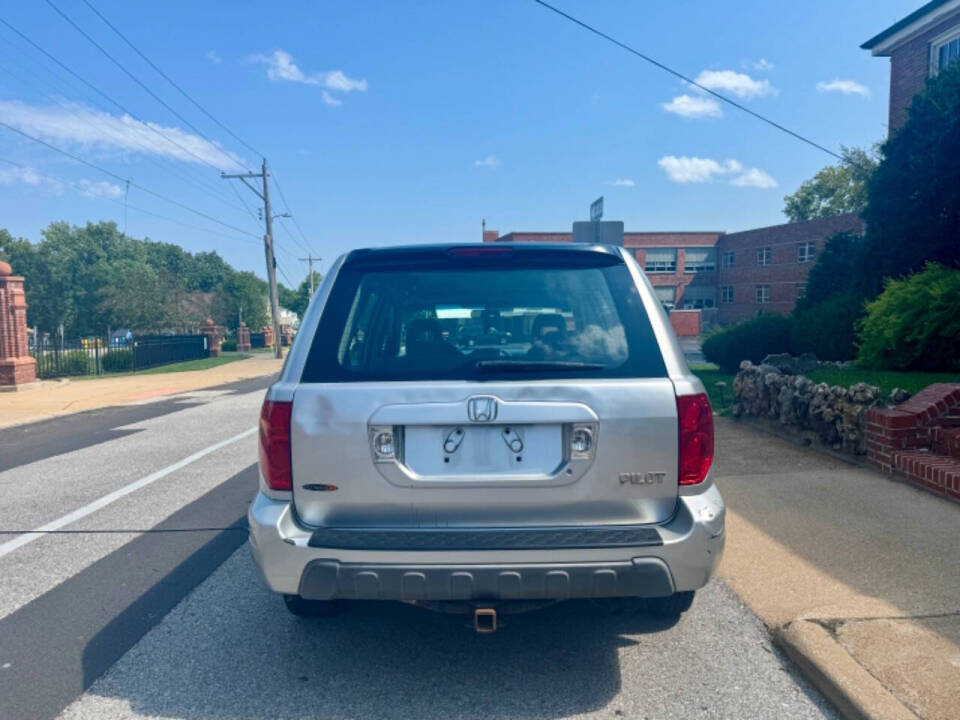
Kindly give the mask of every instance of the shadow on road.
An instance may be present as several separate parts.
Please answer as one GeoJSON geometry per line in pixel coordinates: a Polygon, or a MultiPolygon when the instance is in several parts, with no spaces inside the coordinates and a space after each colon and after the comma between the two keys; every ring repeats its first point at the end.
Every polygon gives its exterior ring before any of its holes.
{"type": "MultiPolygon", "coordinates": [[[[158,626],[151,637],[131,651],[119,666],[91,689],[91,694],[122,699],[139,715],[185,718],[297,717],[371,717],[396,716],[429,718],[472,717],[552,718],[587,712],[607,705],[621,691],[619,649],[643,642],[642,635],[666,631],[677,622],[647,616],[638,601],[570,601],[535,612],[505,617],[497,635],[477,635],[465,616],[445,615],[398,603],[354,603],[338,616],[306,620],[287,615],[280,598],[266,591],[247,558],[242,559],[240,574],[214,598],[195,597],[176,610],[175,622],[158,626]]],[[[87,647],[98,648],[100,640],[95,636],[87,647]]],[[[116,636],[110,626],[100,634],[116,636]]]]}

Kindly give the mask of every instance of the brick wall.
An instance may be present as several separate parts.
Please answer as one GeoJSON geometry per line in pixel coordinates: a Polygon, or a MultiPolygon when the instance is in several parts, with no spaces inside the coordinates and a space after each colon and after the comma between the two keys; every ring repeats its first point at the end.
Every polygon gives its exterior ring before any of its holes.
{"type": "Polygon", "coordinates": [[[675,332],[678,337],[696,337],[700,335],[701,329],[701,310],[670,310],[669,317],[672,326],[675,332]]]}
{"type": "Polygon", "coordinates": [[[874,408],[868,412],[866,441],[868,462],[883,473],[890,474],[960,502],[960,384],[937,383],[929,386],[895,408],[874,408]]]}
{"type": "Polygon", "coordinates": [[[895,49],[891,53],[889,116],[889,132],[891,133],[903,125],[907,118],[907,110],[914,95],[923,90],[930,67],[930,40],[960,26],[960,9],[928,29],[912,38],[895,49]]]}
{"type": "Polygon", "coordinates": [[[857,215],[851,213],[828,218],[799,223],[791,223],[723,235],[717,244],[718,264],[717,274],[719,321],[725,324],[739,321],[756,315],[759,311],[786,314],[792,311],[807,276],[816,259],[816,254],[810,263],[798,263],[798,247],[801,243],[812,242],[817,253],[821,252],[827,239],[841,231],[862,233],[863,223],[857,215]],[[756,298],[756,285],[768,285],[770,289],[770,303],[758,304],[756,298]],[[770,265],[758,266],[756,250],[766,247],[771,249],[770,265]],[[735,265],[731,268],[722,267],[723,253],[732,251],[735,255],[735,265]],[[733,287],[733,303],[722,303],[723,287],[733,287]]]}

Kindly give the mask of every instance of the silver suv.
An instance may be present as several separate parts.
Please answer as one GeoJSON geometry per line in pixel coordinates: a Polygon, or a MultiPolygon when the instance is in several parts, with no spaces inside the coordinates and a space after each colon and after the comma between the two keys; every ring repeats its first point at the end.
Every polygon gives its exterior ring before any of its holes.
{"type": "Polygon", "coordinates": [[[665,313],[636,260],[622,248],[585,245],[489,244],[405,247],[354,251],[338,259],[309,307],[279,380],[268,390],[260,418],[260,489],[249,511],[251,549],[267,581],[295,614],[323,614],[345,599],[400,600],[436,608],[472,611],[479,630],[495,627],[497,609],[569,598],[643,597],[654,612],[677,615],[690,606],[695,590],[707,584],[724,546],[724,503],[709,474],[713,455],[713,415],[702,385],[687,367],[665,313]]]}

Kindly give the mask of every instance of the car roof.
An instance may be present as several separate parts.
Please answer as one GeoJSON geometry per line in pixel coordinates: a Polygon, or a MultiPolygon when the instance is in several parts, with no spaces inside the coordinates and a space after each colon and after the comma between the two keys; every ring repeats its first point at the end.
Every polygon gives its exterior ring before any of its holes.
{"type": "Polygon", "coordinates": [[[358,249],[351,251],[345,255],[344,262],[346,266],[397,264],[448,264],[452,262],[481,265],[490,263],[501,264],[509,257],[510,264],[527,261],[555,260],[562,263],[612,264],[623,261],[618,247],[609,245],[574,243],[499,243],[455,243],[412,245],[358,249]]]}

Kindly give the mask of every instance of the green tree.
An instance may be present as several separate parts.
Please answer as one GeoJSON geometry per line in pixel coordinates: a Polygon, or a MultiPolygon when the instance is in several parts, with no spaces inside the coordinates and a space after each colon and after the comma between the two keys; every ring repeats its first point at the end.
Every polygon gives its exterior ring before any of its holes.
{"type": "Polygon", "coordinates": [[[857,148],[843,148],[844,161],[837,165],[824,167],[814,177],[803,182],[794,194],[785,196],[784,213],[791,222],[801,222],[851,212],[861,212],[867,204],[867,183],[878,165],[876,150],[870,152],[857,148]]]}
{"type": "Polygon", "coordinates": [[[268,303],[267,284],[252,273],[232,271],[217,288],[213,308],[215,321],[235,331],[238,326],[241,311],[244,323],[254,331],[257,331],[268,323],[268,303]]]}
{"type": "Polygon", "coordinates": [[[937,262],[949,266],[960,266],[960,121],[960,64],[955,64],[927,81],[925,91],[914,97],[910,107],[907,122],[889,138],[882,148],[883,160],[868,184],[868,203],[863,215],[867,228],[865,239],[863,274],[865,285],[871,297],[881,292],[885,278],[903,276],[921,269],[928,262],[937,262]]]}
{"type": "Polygon", "coordinates": [[[112,266],[113,281],[99,290],[102,299],[99,307],[108,326],[115,328],[128,328],[141,332],[155,332],[171,329],[180,329],[178,301],[180,297],[175,276],[146,264],[127,259],[112,266]]]}
{"type": "MultiPolygon", "coordinates": [[[[299,286],[296,290],[292,290],[281,284],[278,287],[279,302],[281,306],[294,312],[302,319],[310,301],[310,280],[309,275],[299,286]]],[[[322,275],[314,270],[313,274],[314,288],[318,288],[322,280],[322,275]]]]}

